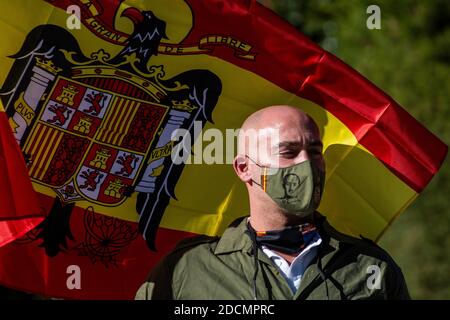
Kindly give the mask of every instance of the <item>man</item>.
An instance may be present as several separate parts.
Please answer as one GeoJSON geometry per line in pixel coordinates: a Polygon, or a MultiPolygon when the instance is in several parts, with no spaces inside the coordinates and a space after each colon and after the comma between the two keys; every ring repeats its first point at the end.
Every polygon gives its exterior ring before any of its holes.
{"type": "Polygon", "coordinates": [[[272,106],[260,110],[250,116],[243,124],[238,140],[238,152],[233,165],[235,172],[247,187],[250,206],[250,217],[237,220],[226,230],[221,238],[198,237],[183,241],[153,269],[147,282],[143,284],[136,295],[136,299],[409,299],[408,291],[400,269],[386,252],[368,240],[358,239],[343,235],[334,230],[317,211],[324,185],[325,169],[319,130],[312,119],[297,108],[286,106],[272,106]],[[299,178],[298,185],[287,194],[294,201],[283,201],[286,183],[291,175],[299,178]],[[257,132],[256,143],[250,143],[244,132],[257,132]]]}

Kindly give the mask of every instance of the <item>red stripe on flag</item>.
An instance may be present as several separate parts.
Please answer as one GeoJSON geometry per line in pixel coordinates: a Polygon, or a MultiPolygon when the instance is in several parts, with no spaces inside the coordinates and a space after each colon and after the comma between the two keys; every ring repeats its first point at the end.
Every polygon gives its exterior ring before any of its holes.
{"type": "Polygon", "coordinates": [[[322,49],[273,12],[254,1],[224,1],[220,0],[200,1],[187,0],[195,16],[194,28],[184,40],[183,44],[198,43],[201,38],[207,35],[228,35],[253,46],[251,52],[256,54],[256,61],[237,58],[234,49],[226,46],[217,46],[210,54],[257,74],[286,90],[311,101],[323,107],[343,122],[354,134],[358,141],[384,163],[396,175],[419,193],[427,184],[440,167],[447,153],[447,146],[405,111],[391,98],[356,71],[337,58],[322,49]]]}
{"type": "Polygon", "coordinates": [[[315,74],[306,79],[298,94],[324,106],[348,126],[355,135],[359,142],[375,155],[379,159],[396,175],[419,193],[428,183],[438,170],[447,153],[447,146],[443,143],[388,96],[355,71],[330,54],[326,54],[318,65],[315,74]]]}
{"type": "MultiPolygon", "coordinates": [[[[128,244],[126,240],[132,231],[137,235],[137,223],[120,220],[94,213],[93,219],[99,219],[90,225],[86,216],[87,212],[83,209],[75,207],[70,218],[70,225],[74,240],[67,240],[68,249],[54,257],[46,256],[44,248],[38,246],[43,240],[36,238],[38,231],[34,229],[32,237],[25,237],[4,247],[0,248],[0,257],[2,262],[0,268],[0,283],[4,285],[15,289],[47,296],[74,299],[133,299],[138,288],[146,279],[150,270],[164,255],[171,251],[180,240],[193,235],[190,233],[162,228],[158,229],[156,240],[157,252],[150,251],[144,239],[139,234],[128,244]],[[69,266],[75,266],[80,267],[81,279],[81,290],[72,290],[67,286],[68,278],[71,274],[67,271],[69,266]],[[109,239],[111,246],[102,244],[103,239],[109,239]],[[90,234],[96,237],[89,240],[90,234]],[[17,270],[26,270],[21,273],[17,270]]],[[[41,203],[48,208],[52,206],[54,199],[41,194],[41,203]]]]}
{"type": "Polygon", "coordinates": [[[37,195],[32,188],[31,184],[25,164],[18,145],[11,131],[5,112],[0,111],[0,247],[12,241],[21,236],[39,224],[43,219],[44,213],[38,202],[37,195]]]}

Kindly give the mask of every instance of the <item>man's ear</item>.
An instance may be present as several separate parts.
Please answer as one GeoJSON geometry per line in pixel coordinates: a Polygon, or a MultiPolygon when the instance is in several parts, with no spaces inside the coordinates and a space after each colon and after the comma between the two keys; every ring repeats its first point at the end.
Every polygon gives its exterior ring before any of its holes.
{"type": "Polygon", "coordinates": [[[246,183],[251,181],[252,179],[252,175],[249,169],[249,163],[248,158],[242,155],[237,155],[234,159],[233,163],[233,167],[237,175],[242,181],[246,183]]]}

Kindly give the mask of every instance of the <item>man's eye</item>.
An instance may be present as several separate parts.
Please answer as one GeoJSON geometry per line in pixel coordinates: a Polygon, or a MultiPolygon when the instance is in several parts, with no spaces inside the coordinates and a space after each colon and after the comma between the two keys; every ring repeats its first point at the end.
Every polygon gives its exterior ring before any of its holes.
{"type": "Polygon", "coordinates": [[[280,155],[286,158],[292,158],[296,156],[297,154],[297,152],[293,151],[282,151],[281,150],[280,155]]]}

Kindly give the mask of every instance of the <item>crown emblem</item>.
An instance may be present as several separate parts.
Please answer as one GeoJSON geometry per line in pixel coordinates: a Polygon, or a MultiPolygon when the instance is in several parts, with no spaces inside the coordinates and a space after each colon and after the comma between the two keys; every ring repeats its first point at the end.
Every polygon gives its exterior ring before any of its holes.
{"type": "Polygon", "coordinates": [[[176,109],[183,110],[190,112],[197,108],[196,106],[192,105],[190,101],[187,99],[183,99],[185,100],[172,100],[172,107],[176,109]]]}
{"type": "Polygon", "coordinates": [[[43,58],[37,57],[36,58],[36,65],[45,70],[53,74],[57,74],[58,72],[62,71],[62,68],[59,68],[55,66],[51,60],[41,59],[43,58]]]}

